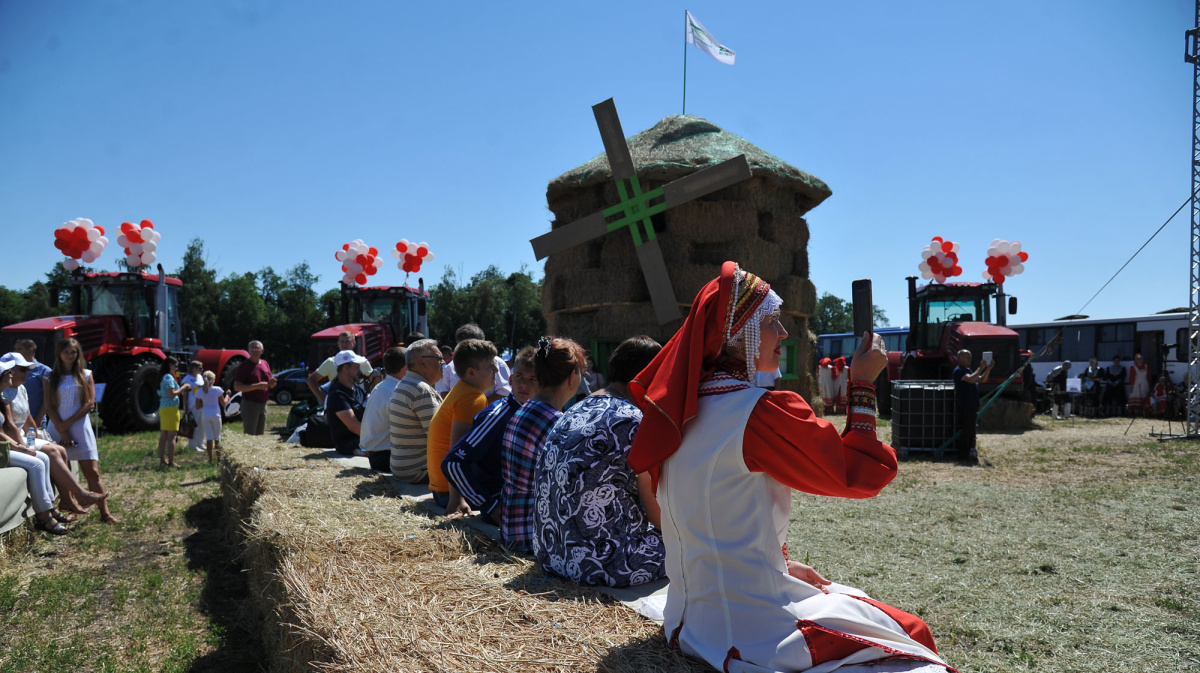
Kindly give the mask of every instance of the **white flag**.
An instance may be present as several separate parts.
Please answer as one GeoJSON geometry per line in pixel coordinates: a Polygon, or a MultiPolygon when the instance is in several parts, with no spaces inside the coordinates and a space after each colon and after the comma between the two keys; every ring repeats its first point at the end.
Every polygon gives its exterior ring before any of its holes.
{"type": "Polygon", "coordinates": [[[687,44],[694,44],[721,63],[729,65],[734,65],[736,55],[734,51],[720,44],[689,11],[686,11],[686,20],[687,24],[686,39],[687,44]]]}

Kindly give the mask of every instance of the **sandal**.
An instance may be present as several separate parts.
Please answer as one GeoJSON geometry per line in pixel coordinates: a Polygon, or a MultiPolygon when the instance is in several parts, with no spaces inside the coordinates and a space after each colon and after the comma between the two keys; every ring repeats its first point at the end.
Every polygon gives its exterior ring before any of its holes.
{"type": "Polygon", "coordinates": [[[58,536],[67,535],[70,531],[52,516],[47,516],[46,519],[35,520],[35,528],[42,531],[58,536]]]}
{"type": "Polygon", "coordinates": [[[78,515],[67,513],[65,514],[57,509],[51,509],[50,511],[51,517],[62,523],[72,523],[78,519],[78,515]]]}

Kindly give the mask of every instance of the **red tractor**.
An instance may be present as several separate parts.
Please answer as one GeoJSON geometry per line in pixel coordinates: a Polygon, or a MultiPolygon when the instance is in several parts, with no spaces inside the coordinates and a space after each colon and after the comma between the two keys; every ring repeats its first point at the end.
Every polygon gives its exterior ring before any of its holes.
{"type": "Polygon", "coordinates": [[[245,350],[202,349],[194,344],[185,345],[180,324],[177,294],[182,281],[166,277],[160,264],[157,276],[143,271],[88,273],[77,271],[71,275],[71,298],[73,315],[46,318],[9,325],[0,330],[0,352],[11,351],[17,339],[28,338],[36,342],[39,359],[49,364],[59,340],[72,337],[80,342],[96,383],[105,385],[99,406],[101,420],[109,431],[123,433],[158,429],[159,383],[158,374],[162,361],[171,354],[184,364],[198,359],[206,370],[217,372],[219,384],[227,390],[232,390],[232,379],[238,364],[250,356],[245,350]]]}
{"type": "Polygon", "coordinates": [[[345,331],[352,332],[358,342],[358,352],[376,366],[381,363],[384,352],[403,343],[406,336],[413,331],[427,334],[426,308],[429,295],[421,278],[417,289],[407,286],[388,286],[362,287],[341,285],[341,324],[332,326],[312,335],[308,369],[312,371],[337,351],[338,335],[345,331]]]}
{"type": "MultiPolygon", "coordinates": [[[[980,394],[989,392],[1005,381],[1030,355],[1030,351],[1021,349],[1018,334],[1005,326],[1008,313],[1016,313],[1016,297],[1009,297],[1006,305],[1002,286],[992,283],[931,283],[918,288],[915,277],[908,277],[908,284],[910,329],[905,351],[889,351],[888,376],[889,380],[949,380],[957,363],[957,352],[964,348],[972,351],[974,367],[980,365],[984,351],[991,352],[995,364],[988,378],[979,384],[980,394]],[[998,318],[992,323],[991,302],[994,296],[998,318]]],[[[1005,397],[1017,397],[1022,391],[1023,376],[1019,373],[1005,391],[1005,397]]]]}

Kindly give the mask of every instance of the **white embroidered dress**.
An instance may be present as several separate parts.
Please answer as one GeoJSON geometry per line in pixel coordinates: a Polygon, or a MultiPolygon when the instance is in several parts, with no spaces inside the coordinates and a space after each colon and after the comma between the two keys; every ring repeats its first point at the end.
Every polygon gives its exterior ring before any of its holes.
{"type": "Polygon", "coordinates": [[[910,637],[903,627],[885,611],[850,594],[866,595],[844,586],[845,593],[827,593],[788,575],[781,547],[786,543],[792,490],[764,472],[751,472],[743,455],[743,437],[752,411],[765,390],[745,387],[733,391],[699,397],[697,416],[688,426],[679,449],[663,464],[658,491],[670,587],[664,614],[664,631],[671,644],[705,660],[719,670],[751,672],[861,670],[856,664],[889,660],[871,671],[944,671],[948,668],[935,652],[910,637]],[[808,638],[825,637],[821,642],[868,645],[837,660],[814,655],[808,638]]]}

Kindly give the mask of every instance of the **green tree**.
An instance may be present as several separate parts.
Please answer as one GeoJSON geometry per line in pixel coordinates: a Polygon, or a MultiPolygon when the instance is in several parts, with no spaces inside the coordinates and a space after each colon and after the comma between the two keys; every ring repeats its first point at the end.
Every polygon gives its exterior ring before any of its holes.
{"type": "Polygon", "coordinates": [[[275,348],[274,335],[262,333],[262,329],[267,315],[267,308],[259,291],[256,274],[249,272],[239,274],[231,274],[219,282],[220,297],[217,313],[217,322],[219,326],[219,335],[216,342],[224,347],[243,348],[252,340],[263,340],[269,360],[274,353],[271,349],[275,348]]]}
{"type": "Polygon", "coordinates": [[[20,322],[24,319],[25,311],[25,298],[23,293],[19,291],[0,286],[0,325],[7,325],[20,322]]]}
{"type": "MultiPolygon", "coordinates": [[[[844,300],[829,293],[823,293],[817,303],[816,313],[809,319],[809,332],[817,335],[849,332],[853,331],[853,306],[851,302],[844,300]]],[[[876,327],[883,327],[891,325],[883,309],[874,305],[874,323],[876,327]]]]}
{"type": "Polygon", "coordinates": [[[471,322],[477,323],[501,352],[513,350],[535,342],[537,337],[545,333],[546,326],[540,305],[540,288],[526,267],[505,277],[496,266],[491,266],[472,277],[468,283],[460,286],[454,270],[447,266],[441,281],[430,289],[429,311],[428,315],[430,336],[444,343],[454,344],[454,331],[463,324],[471,322]]]}
{"type": "Polygon", "coordinates": [[[198,343],[210,348],[223,347],[243,348],[245,344],[229,344],[221,342],[221,331],[218,325],[221,296],[221,288],[215,270],[208,266],[204,251],[203,241],[197,237],[190,241],[184,254],[181,267],[174,274],[183,284],[178,293],[181,319],[185,341],[189,340],[194,332],[198,343]]]}
{"type": "Polygon", "coordinates": [[[274,295],[273,339],[279,341],[277,347],[281,362],[291,365],[296,365],[307,360],[311,335],[326,326],[314,287],[320,278],[312,273],[308,262],[302,262],[287,270],[280,280],[279,288],[274,295]]]}

